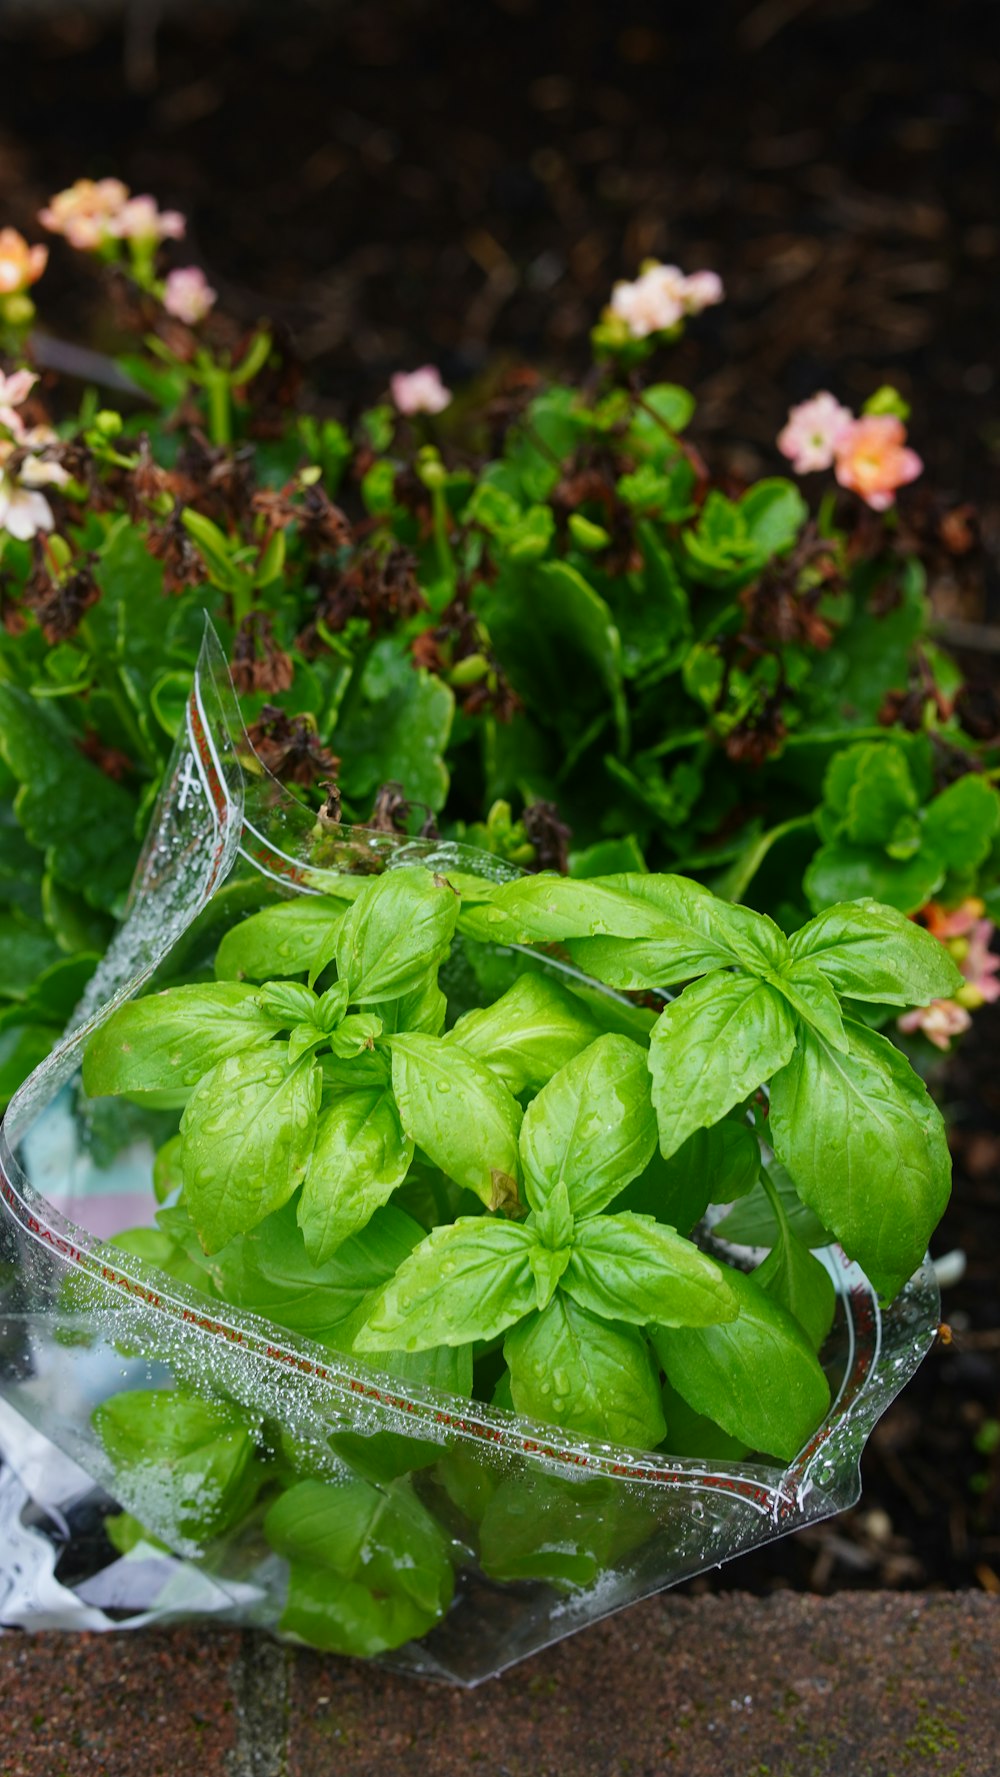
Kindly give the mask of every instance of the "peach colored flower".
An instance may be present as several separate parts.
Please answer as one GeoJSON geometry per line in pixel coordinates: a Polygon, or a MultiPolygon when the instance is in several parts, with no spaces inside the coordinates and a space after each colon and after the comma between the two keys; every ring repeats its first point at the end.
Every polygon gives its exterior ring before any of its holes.
{"type": "Polygon", "coordinates": [[[165,279],[162,300],[168,314],[190,326],[195,326],[209,314],[217,299],[217,293],[208,283],[204,273],[199,267],[191,266],[171,270],[165,279]]]}
{"type": "Polygon", "coordinates": [[[397,372],[389,379],[392,399],[398,411],[405,415],[414,415],[418,413],[436,414],[442,412],[451,402],[453,393],[444,386],[438,369],[432,365],[426,365],[409,373],[397,372]]]}
{"type": "Polygon", "coordinates": [[[73,247],[87,251],[98,249],[112,234],[110,223],[118,217],[129,198],[129,188],[120,180],[110,178],[97,181],[80,179],[72,186],[56,194],[39,214],[39,221],[51,232],[64,236],[73,247]]]}
{"type": "Polygon", "coordinates": [[[943,1051],[950,1049],[951,1038],[966,1031],[972,1025],[968,1010],[952,1000],[934,1000],[928,1006],[914,1009],[900,1017],[897,1022],[899,1030],[910,1035],[920,1030],[935,1047],[943,1051]]]}
{"type": "Polygon", "coordinates": [[[912,917],[942,942],[952,938],[967,936],[985,913],[985,903],[978,897],[967,897],[956,909],[946,910],[940,903],[933,901],[927,903],[912,917]]]}
{"type": "Polygon", "coordinates": [[[0,232],[0,297],[19,294],[25,291],[40,278],[45,269],[48,258],[48,248],[41,244],[31,246],[16,229],[5,227],[0,232]]]}
{"type": "Polygon", "coordinates": [[[838,441],[835,448],[835,476],[840,485],[857,493],[873,510],[884,511],[893,505],[897,488],[915,479],[922,472],[923,462],[916,452],[906,447],[906,427],[894,414],[865,415],[853,421],[838,441]]]}
{"type": "Polygon", "coordinates": [[[831,468],[837,447],[854,420],[851,411],[836,400],[830,392],[822,391],[809,400],[790,409],[787,422],[777,440],[779,451],[791,461],[796,473],[803,474],[831,468]]]}

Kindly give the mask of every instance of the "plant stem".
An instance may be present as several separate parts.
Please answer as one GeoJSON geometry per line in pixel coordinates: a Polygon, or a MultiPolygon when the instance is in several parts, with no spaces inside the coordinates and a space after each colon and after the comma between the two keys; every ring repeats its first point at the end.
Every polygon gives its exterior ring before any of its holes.
{"type": "Polygon", "coordinates": [[[230,379],[228,373],[215,367],[205,373],[204,384],[208,399],[210,436],[213,444],[220,448],[228,448],[232,442],[230,379]]]}
{"type": "Polygon", "coordinates": [[[764,834],[746,854],[730,875],[725,899],[735,902],[740,901],[773,845],[790,833],[815,828],[816,815],[814,811],[805,815],[789,819],[764,834]]]}

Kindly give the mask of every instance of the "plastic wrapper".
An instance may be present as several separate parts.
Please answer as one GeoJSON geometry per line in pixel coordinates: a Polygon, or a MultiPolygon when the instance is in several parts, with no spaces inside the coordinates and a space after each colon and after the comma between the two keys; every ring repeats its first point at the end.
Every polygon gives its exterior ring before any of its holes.
{"type": "MultiPolygon", "coordinates": [[[[177,747],[137,872],[127,917],[65,1039],[14,1098],[0,1134],[0,1616],[4,1627],[112,1629],[201,1617],[268,1630],[468,1686],[620,1607],[850,1505],[859,1495],[858,1459],[868,1434],[928,1349],[938,1317],[937,1285],[927,1263],[886,1312],[857,1267],[834,1247],[820,1254],[837,1287],[837,1317],[821,1356],[833,1397],[827,1418],[792,1463],[695,1461],[601,1444],[472,1400],[407,1385],[251,1313],[228,1307],[108,1242],[120,1230],[153,1221],[151,1173],[158,1115],[115,1101],[87,1101],[78,1080],[82,1047],[98,1023],[148,981],[198,966],[231,923],[275,896],[323,892],[334,876],[419,862],[500,876],[508,870],[485,853],[324,823],[265,772],[249,746],[219,646],[209,632],[177,747]],[[185,1423],[153,1427],[174,1461],[112,1460],[116,1441],[94,1421],[124,1390],[182,1395],[185,1423]],[[272,1468],[282,1479],[281,1509],[257,1506],[251,1479],[272,1468]]],[[[118,1425],[119,1454],[138,1435],[118,1425]]]]}

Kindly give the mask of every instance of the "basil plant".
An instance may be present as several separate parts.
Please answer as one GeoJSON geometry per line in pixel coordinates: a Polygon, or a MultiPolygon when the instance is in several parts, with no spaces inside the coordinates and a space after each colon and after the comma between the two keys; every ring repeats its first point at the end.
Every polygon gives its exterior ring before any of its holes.
{"type": "MultiPolygon", "coordinates": [[[[813,1249],[836,1240],[890,1299],[918,1266],[950,1192],[942,1117],[903,1055],[865,1021],[877,1008],[918,1006],[955,991],[957,968],[943,946],[898,910],[866,899],[832,906],[794,933],[679,876],[624,874],[581,880],[539,874],[498,883],[414,866],[337,880],[333,894],[277,901],[232,927],[217,947],[214,981],[174,986],[120,1006],[92,1038],[84,1058],[84,1088],[181,1114],[156,1159],[157,1226],[123,1232],[115,1241],[195,1288],[404,1380],[487,1401],[589,1438],[692,1456],[793,1458],[823,1419],[831,1398],[821,1356],[836,1311],[832,1281],[813,1249]],[[769,1251],[750,1273],[721,1261],[694,1237],[710,1205],[732,1205],[720,1231],[769,1251]]],[[[450,1566],[409,1478],[441,1453],[413,1436],[331,1437],[357,1477],[346,1524],[335,1486],[301,1474],[281,1428],[263,1437],[184,1403],[152,1415],[127,1393],[98,1410],[97,1428],[120,1475],[159,1462],[215,1474],[217,1503],[186,1504],[177,1535],[205,1534],[251,1510],[292,1575],[287,1625],[319,1645],[369,1653],[423,1630],[451,1598],[450,1566]],[[424,1564],[401,1585],[376,1584],[412,1530],[424,1564]]],[[[506,1508],[480,1501],[484,1526],[506,1508]]]]}

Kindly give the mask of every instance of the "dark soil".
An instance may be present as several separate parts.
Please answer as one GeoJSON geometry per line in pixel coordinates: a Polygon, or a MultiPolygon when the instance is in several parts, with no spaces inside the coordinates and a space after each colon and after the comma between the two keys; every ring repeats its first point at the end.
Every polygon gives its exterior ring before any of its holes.
{"type": "MultiPolygon", "coordinates": [[[[913,401],[912,435],[940,495],[979,503],[987,549],[981,572],[934,588],[940,617],[987,623],[1000,617],[999,226],[995,204],[1000,67],[993,0],[709,0],[685,9],[639,0],[381,0],[178,6],[154,37],[144,28],[158,8],[132,0],[130,34],[98,8],[0,6],[5,103],[0,133],[0,218],[28,229],[47,194],[81,175],[116,174],[190,215],[190,247],[229,307],[251,320],[266,312],[287,328],[314,384],[339,407],[379,395],[393,369],[434,359],[458,383],[520,358],[557,368],[584,364],[590,327],[618,275],[632,275],[646,254],[721,271],[729,300],[691,328],[668,370],[700,395],[695,433],[713,461],[745,475],[779,467],[773,441],[789,404],[825,386],[853,404],[890,379],[913,401]]],[[[695,1587],[979,1586],[1000,1593],[1000,1099],[995,1064],[1000,1010],[984,1013],[942,1082],[957,1164],[955,1195],[934,1250],[964,1249],[969,1269],[944,1302],[954,1339],[939,1345],[876,1432],[864,1461],[864,1500],[852,1513],[733,1564],[695,1587]]],[[[57,242],[44,288],[46,324],[65,335],[101,337],[97,299],[81,309],[81,268],[57,242]]],[[[986,631],[971,667],[992,677],[1000,635],[986,631]]]]}

